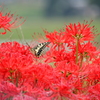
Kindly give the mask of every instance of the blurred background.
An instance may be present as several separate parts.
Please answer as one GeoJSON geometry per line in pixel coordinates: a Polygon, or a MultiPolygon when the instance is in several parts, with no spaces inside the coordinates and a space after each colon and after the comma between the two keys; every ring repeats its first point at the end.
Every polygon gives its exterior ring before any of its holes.
{"type": "MultiPolygon", "coordinates": [[[[5,12],[9,12],[10,11],[12,13],[18,14],[19,16],[23,16],[26,21],[20,28],[14,29],[6,35],[2,36],[0,36],[0,39],[6,40],[9,39],[29,39],[31,40],[34,35],[34,33],[39,33],[43,34],[43,29],[46,29],[51,32],[55,30],[58,30],[64,27],[65,27],[66,24],[73,23],[82,22],[85,20],[89,21],[94,20],[92,24],[97,28],[98,32],[100,32],[100,0],[0,0],[0,5],[4,5],[4,9],[8,10],[5,12]],[[23,36],[22,34],[23,32],[23,36]]],[[[96,38],[99,40],[99,37],[96,38]]]]}

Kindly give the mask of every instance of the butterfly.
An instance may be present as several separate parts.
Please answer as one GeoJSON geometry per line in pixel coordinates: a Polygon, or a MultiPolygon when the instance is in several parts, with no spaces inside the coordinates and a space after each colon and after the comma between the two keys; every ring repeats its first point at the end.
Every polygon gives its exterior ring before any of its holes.
{"type": "Polygon", "coordinates": [[[36,57],[39,57],[42,53],[42,52],[46,47],[46,46],[50,44],[50,42],[43,42],[45,43],[41,43],[32,48],[29,49],[34,53],[36,57]]]}

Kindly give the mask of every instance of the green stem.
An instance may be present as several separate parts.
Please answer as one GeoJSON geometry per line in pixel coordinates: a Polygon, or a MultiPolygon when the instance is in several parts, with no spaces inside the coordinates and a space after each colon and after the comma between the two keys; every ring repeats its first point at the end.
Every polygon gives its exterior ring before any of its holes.
{"type": "Polygon", "coordinates": [[[18,87],[18,83],[21,76],[20,72],[18,71],[16,74],[16,87],[18,87]]]}
{"type": "Polygon", "coordinates": [[[83,59],[83,55],[81,55],[81,58],[80,67],[82,67],[83,59]]]}
{"type": "MultiPolygon", "coordinates": [[[[19,80],[18,75],[15,76],[17,76],[16,79],[16,87],[18,87],[18,78],[19,80]]],[[[17,73],[16,72],[16,74],[17,74],[17,73]]]]}
{"type": "Polygon", "coordinates": [[[10,78],[12,83],[14,83],[14,79],[12,73],[14,72],[10,72],[10,78]]]}
{"type": "Polygon", "coordinates": [[[13,100],[13,97],[10,97],[6,100],[13,100]]]}
{"type": "Polygon", "coordinates": [[[78,45],[79,39],[77,37],[76,42],[76,64],[78,64],[78,45]]]}
{"type": "Polygon", "coordinates": [[[60,45],[58,45],[58,51],[60,51],[60,45]]]}

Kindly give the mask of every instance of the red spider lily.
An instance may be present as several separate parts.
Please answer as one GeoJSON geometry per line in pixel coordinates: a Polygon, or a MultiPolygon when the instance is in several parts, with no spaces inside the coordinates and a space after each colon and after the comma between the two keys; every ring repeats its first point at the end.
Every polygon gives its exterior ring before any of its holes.
{"type": "Polygon", "coordinates": [[[35,99],[34,98],[27,95],[20,94],[15,96],[14,95],[13,100],[37,100],[35,99]]]}
{"type": "Polygon", "coordinates": [[[66,43],[66,40],[64,32],[59,32],[55,31],[50,33],[48,31],[44,30],[45,33],[47,38],[48,38],[48,41],[53,43],[54,44],[58,45],[59,46],[63,44],[61,43],[66,43]]]}
{"type": "MultiPolygon", "coordinates": [[[[34,87],[36,85],[37,86],[41,85],[41,89],[42,87],[43,89],[48,87],[49,89],[50,85],[51,83],[52,85],[52,83],[54,80],[55,75],[54,77],[53,74],[53,68],[50,66],[46,64],[37,64],[39,65],[34,65],[30,68],[31,69],[26,72],[28,73],[32,73],[30,75],[32,76],[30,76],[32,79],[33,84],[34,82],[34,87]],[[52,73],[52,77],[51,75],[52,73]],[[50,81],[51,81],[52,82],[50,82],[50,81]],[[42,83],[41,84],[41,82],[42,82],[42,83]]],[[[55,80],[56,82],[56,79],[55,80]]]]}
{"type": "Polygon", "coordinates": [[[68,99],[72,94],[72,90],[71,92],[72,87],[65,79],[61,78],[59,82],[58,81],[56,85],[55,83],[53,87],[52,88],[52,89],[54,92],[55,98],[54,96],[55,100],[59,100],[60,99],[61,100],[62,97],[64,97],[68,99]]]}
{"type": "MultiPolygon", "coordinates": [[[[77,56],[78,56],[78,62],[80,62],[82,64],[83,61],[85,60],[85,61],[87,61],[87,63],[90,63],[90,61],[94,61],[94,59],[96,59],[99,54],[99,52],[97,49],[91,42],[81,43],[81,44],[80,43],[78,44],[78,52],[77,53],[79,54],[77,56]]],[[[73,45],[71,49],[72,49],[72,51],[75,56],[75,53],[76,53],[76,46],[73,45]]],[[[82,65],[81,66],[82,66],[82,65]]]]}
{"type": "Polygon", "coordinates": [[[54,49],[52,49],[48,51],[46,55],[47,56],[43,56],[45,57],[45,62],[49,62],[47,63],[53,62],[58,63],[56,62],[64,61],[69,62],[73,59],[74,61],[74,57],[72,57],[72,53],[71,52],[67,53],[66,54],[65,50],[60,50],[58,51],[54,49]]]}
{"type": "Polygon", "coordinates": [[[92,61],[94,65],[99,66],[100,64],[100,54],[99,56],[100,53],[99,51],[98,56],[97,54],[95,60],[92,61]]]}
{"type": "Polygon", "coordinates": [[[81,82],[82,79],[86,77],[87,76],[84,76],[86,72],[82,70],[83,71],[80,71],[80,67],[75,64],[74,62],[66,63],[66,61],[61,61],[63,62],[60,62],[56,64],[56,68],[54,69],[56,69],[56,73],[59,73],[60,76],[58,77],[63,77],[69,85],[71,85],[72,88],[70,89],[74,91],[73,89],[78,89],[79,91],[83,89],[82,85],[85,84],[81,82]],[[78,72],[79,71],[81,72],[78,72]]]}
{"type": "Polygon", "coordinates": [[[70,97],[70,100],[92,100],[92,98],[91,98],[87,95],[81,94],[83,93],[79,93],[77,94],[76,94],[72,97],[70,97]]]}
{"type": "Polygon", "coordinates": [[[12,82],[13,83],[17,86],[18,86],[19,82],[18,80],[20,80],[20,82],[23,81],[24,78],[23,78],[28,68],[33,62],[33,57],[28,48],[27,47],[16,42],[5,42],[7,43],[2,43],[0,46],[0,79],[3,79],[7,81],[7,80],[12,82]]]}
{"type": "Polygon", "coordinates": [[[65,77],[68,77],[73,74],[77,74],[77,71],[80,70],[79,66],[78,66],[73,62],[70,61],[70,63],[65,61],[60,61],[62,62],[57,62],[56,65],[56,70],[57,72],[62,74],[64,78],[65,77]],[[63,66],[62,67],[62,65],[63,65],[63,66]]]}
{"type": "Polygon", "coordinates": [[[44,34],[45,32],[47,39],[48,37],[48,41],[52,42],[54,44],[61,45],[63,43],[75,42],[77,38],[78,39],[81,41],[81,42],[93,40],[94,38],[94,31],[93,33],[94,29],[95,31],[94,26],[90,26],[90,24],[93,22],[91,21],[88,25],[88,22],[82,24],[80,23],[76,24],[76,23],[68,25],[66,25],[65,29],[62,29],[64,30],[59,32],[55,31],[53,32],[49,32],[45,30],[44,29],[44,34]]]}
{"type": "Polygon", "coordinates": [[[90,26],[90,25],[92,21],[88,24],[88,22],[85,23],[87,24],[82,23],[84,24],[78,23],[79,24],[74,23],[74,24],[71,23],[70,25],[66,25],[66,29],[65,27],[66,31],[66,37],[68,37],[71,41],[75,42],[77,38],[78,39],[81,41],[81,42],[93,40],[94,38],[94,31],[93,33],[94,29],[95,31],[94,26],[90,26]],[[74,39],[74,40],[73,41],[73,39],[74,39]]]}
{"type": "Polygon", "coordinates": [[[29,47],[28,47],[17,42],[10,42],[2,43],[0,46],[0,82],[5,81],[3,82],[7,81],[7,85],[0,84],[0,94],[1,100],[5,98],[2,97],[2,92],[6,99],[19,100],[72,100],[99,100],[100,98],[100,68],[100,53],[90,40],[94,39],[94,35],[93,33],[94,27],[90,27],[90,24],[86,23],[86,24],[77,23],[79,24],[71,24],[67,26],[66,26],[65,30],[58,32],[57,31],[51,32],[44,31],[48,40],[46,40],[52,43],[48,46],[49,50],[44,56],[38,57],[38,58],[33,56],[33,54],[29,51],[29,47]],[[14,90],[11,89],[16,89],[14,90]],[[10,91],[11,93],[8,92],[10,91]]]}
{"type": "Polygon", "coordinates": [[[97,85],[92,86],[88,89],[89,95],[88,93],[88,97],[90,97],[90,100],[94,99],[95,100],[99,100],[100,98],[100,84],[95,84],[97,85]]]}
{"type": "Polygon", "coordinates": [[[11,28],[16,28],[23,24],[25,20],[21,22],[21,21],[23,17],[20,17],[16,16],[15,18],[15,15],[10,13],[10,12],[5,14],[5,16],[3,12],[0,12],[0,29],[3,29],[5,31],[0,33],[2,34],[6,34],[7,30],[10,31],[11,31],[11,28]]]}
{"type": "Polygon", "coordinates": [[[0,84],[0,100],[5,100],[10,97],[17,95],[20,93],[20,88],[18,88],[12,83],[6,81],[2,81],[0,84]]]}
{"type": "Polygon", "coordinates": [[[78,49],[79,55],[80,56],[79,59],[80,59],[79,62],[81,59],[81,62],[85,60],[88,62],[86,63],[90,63],[90,61],[94,61],[97,57],[99,53],[99,52],[95,46],[93,46],[93,44],[89,42],[79,45],[79,51],[78,49]]]}
{"type": "MultiPolygon", "coordinates": [[[[71,87],[74,87],[73,84],[70,83],[70,81],[66,80],[66,77],[64,80],[63,76],[60,75],[62,74],[58,75],[60,74],[55,72],[57,71],[53,70],[55,69],[47,65],[41,64],[37,65],[35,65],[29,70],[28,70],[31,76],[29,77],[31,77],[30,84],[30,88],[28,83],[26,91],[27,90],[28,90],[27,93],[27,95],[33,96],[35,98],[44,98],[48,100],[52,99],[50,98],[55,98],[55,100],[59,99],[57,98],[62,98],[64,96],[65,98],[69,98],[72,94],[73,96],[72,90],[73,92],[73,88],[71,87]],[[33,90],[32,88],[33,86],[33,90]]],[[[77,84],[80,84],[78,81],[77,84]]],[[[73,80],[71,79],[70,79],[71,81],[73,80]]],[[[74,76],[73,79],[74,81],[74,76]]]]}
{"type": "Polygon", "coordinates": [[[88,80],[89,85],[94,85],[100,82],[100,66],[96,64],[93,63],[87,66],[88,68],[87,72],[88,70],[87,76],[88,74],[87,82],[88,80]]]}
{"type": "MultiPolygon", "coordinates": [[[[51,90],[52,86],[53,88],[55,83],[59,81],[58,79],[59,79],[54,72],[54,69],[50,66],[46,64],[37,64],[39,65],[34,65],[30,68],[31,69],[26,72],[29,73],[30,73],[29,79],[27,80],[30,80],[26,83],[29,83],[25,85],[24,91],[26,91],[26,94],[32,96],[34,98],[44,98],[48,97],[49,98],[53,98],[54,96],[54,91],[51,90]]],[[[49,100],[48,98],[47,100],[49,100]]]]}
{"type": "Polygon", "coordinates": [[[96,50],[98,49],[94,46],[93,45],[92,43],[88,42],[87,43],[81,44],[79,44],[79,53],[82,54],[84,55],[82,56],[92,56],[89,58],[95,57],[95,55],[96,55],[100,52],[96,50]]]}

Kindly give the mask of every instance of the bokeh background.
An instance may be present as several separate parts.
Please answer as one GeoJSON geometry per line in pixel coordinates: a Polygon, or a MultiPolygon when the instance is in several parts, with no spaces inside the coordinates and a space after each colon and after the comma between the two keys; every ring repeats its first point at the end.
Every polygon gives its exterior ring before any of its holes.
{"type": "MultiPolygon", "coordinates": [[[[43,34],[43,29],[46,29],[51,32],[55,30],[58,30],[62,28],[67,24],[71,23],[82,22],[85,20],[89,21],[94,20],[92,24],[97,28],[99,34],[100,30],[100,0],[0,0],[0,5],[3,5],[6,10],[6,12],[10,12],[9,11],[12,13],[18,14],[19,16],[23,16],[26,21],[20,28],[14,29],[6,35],[0,36],[0,39],[6,40],[9,39],[13,40],[14,39],[23,39],[31,40],[34,33],[39,33],[43,34]],[[23,32],[24,38],[22,35],[23,32]]],[[[100,38],[100,37],[97,37],[98,42],[100,38]]]]}

